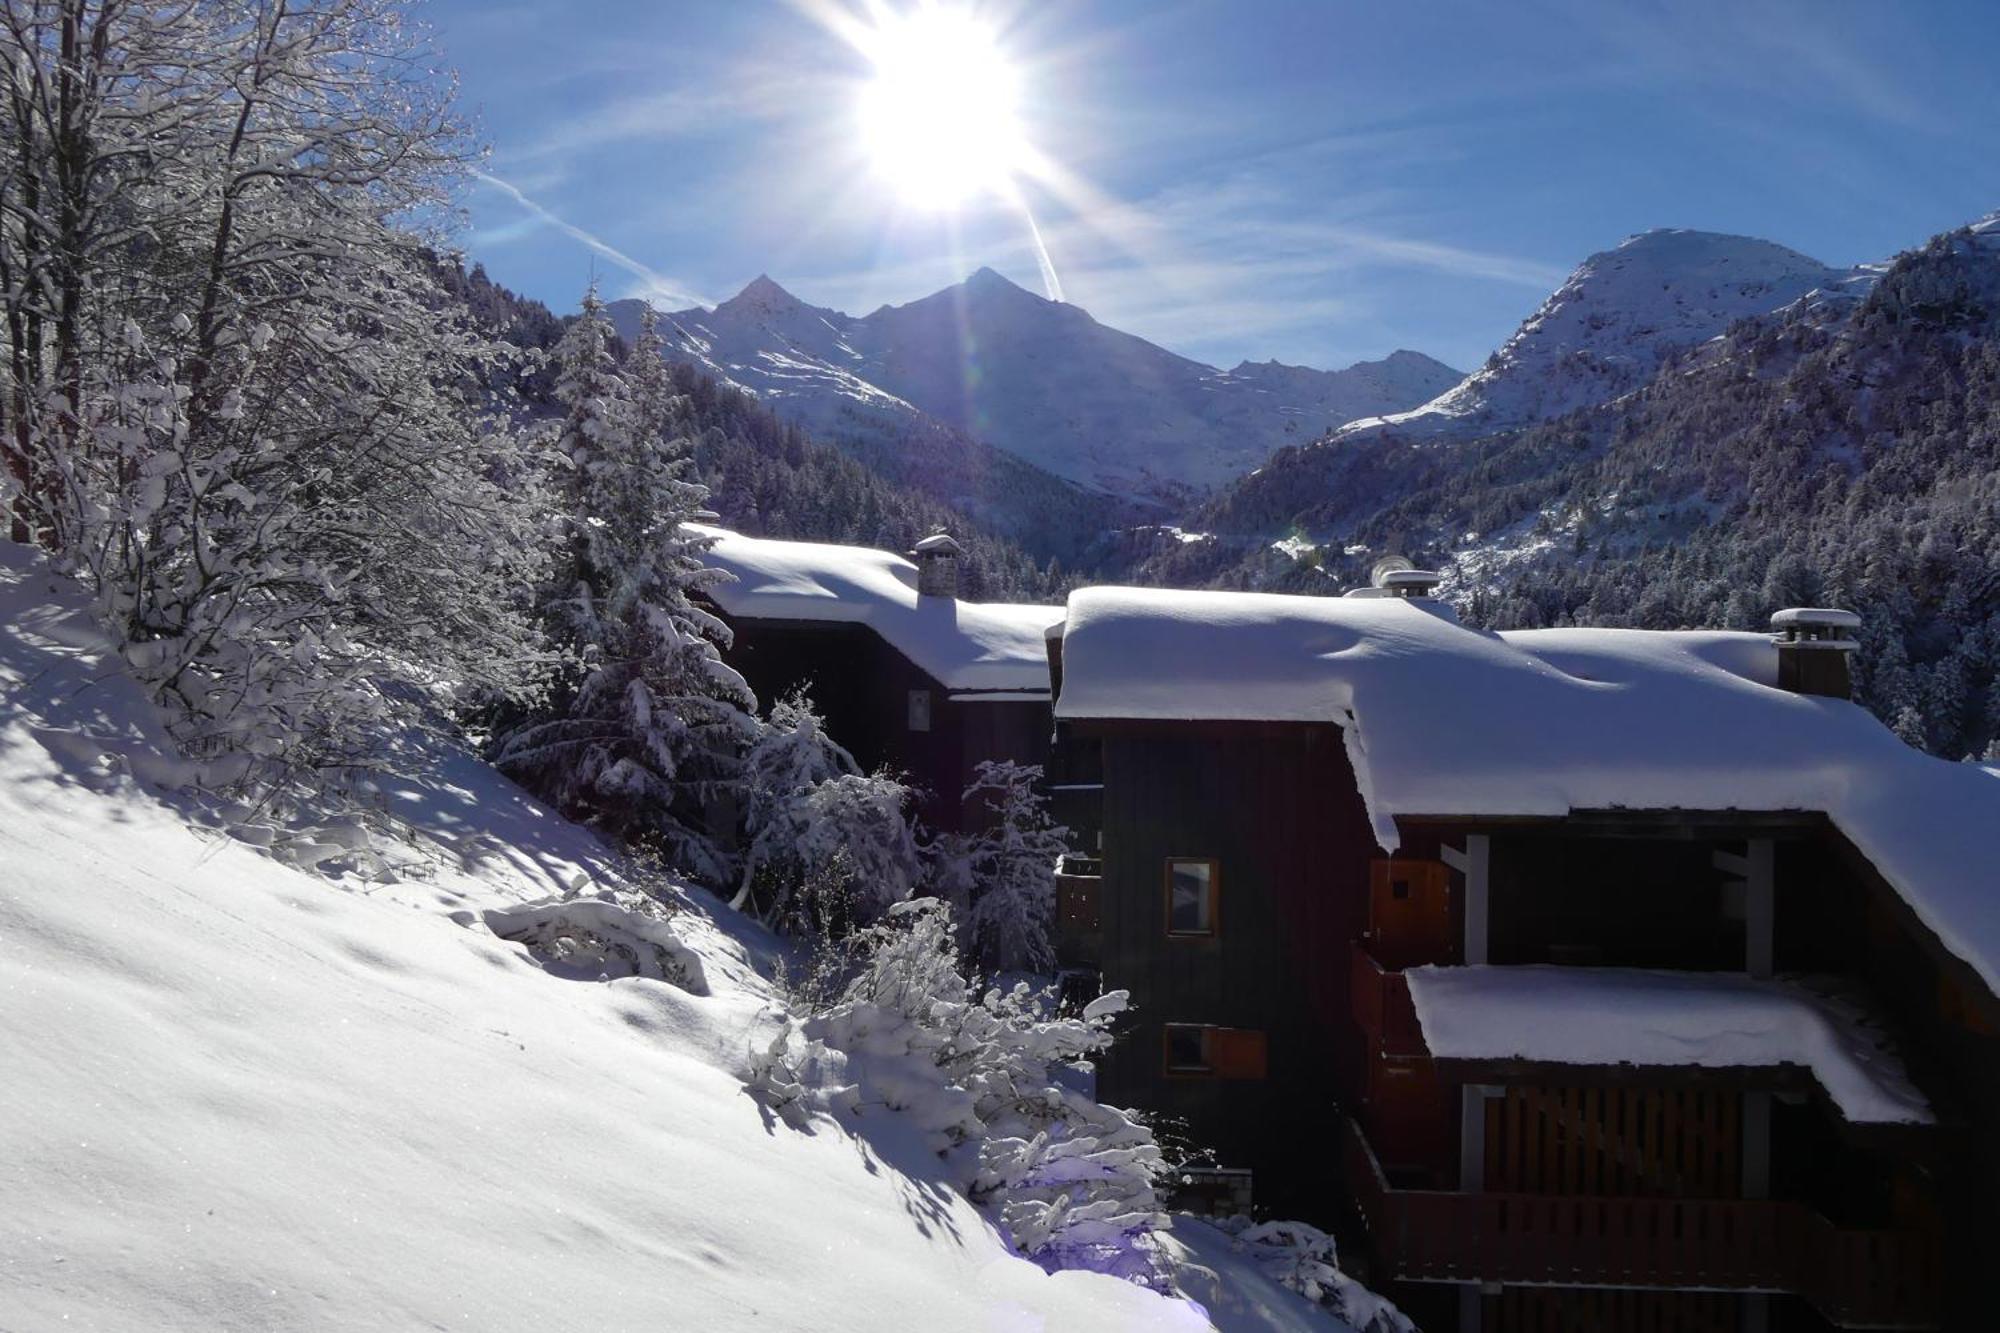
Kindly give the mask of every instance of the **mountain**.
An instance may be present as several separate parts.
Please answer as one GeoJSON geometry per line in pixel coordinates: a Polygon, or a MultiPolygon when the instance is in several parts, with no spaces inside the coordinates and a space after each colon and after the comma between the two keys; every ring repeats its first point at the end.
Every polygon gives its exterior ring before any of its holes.
{"type": "Polygon", "coordinates": [[[1518,427],[1608,401],[1651,381],[1667,353],[1709,340],[1740,318],[1772,312],[1815,291],[1842,292],[1869,281],[1867,272],[1837,270],[1785,247],[1758,239],[1681,229],[1658,229],[1634,235],[1616,248],[1590,256],[1477,372],[1417,409],[1350,423],[1335,433],[1342,438],[1363,438],[1390,432],[1420,438],[1448,435],[1464,438],[1518,427]]]}
{"type": "MultiPolygon", "coordinates": [[[[961,571],[970,596],[983,599],[1044,601],[1061,593],[1061,568],[1088,571],[1101,534],[1140,520],[1129,506],[1105,494],[1080,488],[918,415],[895,433],[836,448],[775,415],[767,405],[687,363],[670,366],[676,393],[685,400],[684,427],[693,439],[696,476],[711,489],[709,502],[727,526],[754,535],[868,545],[900,550],[941,527],[956,535],[965,549],[961,571]]],[[[468,269],[440,259],[439,277],[486,330],[530,353],[547,354],[561,339],[567,320],[494,282],[476,265],[468,269]]],[[[510,392],[526,417],[556,416],[553,367],[543,358],[495,372],[495,388],[510,392]]]]}
{"type": "Polygon", "coordinates": [[[1784,605],[1840,605],[1862,614],[1856,695],[1909,741],[1949,758],[2000,753],[2000,214],[1843,277],[1817,294],[1738,321],[1716,337],[1663,351],[1651,381],[1613,399],[1515,429],[1465,436],[1359,431],[1281,453],[1183,522],[1187,529],[1143,552],[1134,577],[1150,583],[1206,583],[1328,593],[1363,582],[1369,562],[1394,551],[1447,571],[1446,589],[1472,621],[1506,627],[1579,624],[1760,629],[1784,605]]]}
{"type": "MultiPolygon", "coordinates": [[[[1457,371],[1409,351],[1336,372],[1250,362],[1224,372],[1099,323],[1078,306],[1043,299],[984,267],[960,285],[861,317],[805,304],[764,275],[715,308],[680,311],[667,318],[671,353],[759,396],[781,414],[838,443],[881,438],[926,417],[1070,481],[1123,498],[1175,506],[1262,463],[1273,449],[1361,417],[1417,406],[1457,380],[1457,371]]],[[[636,330],[640,304],[629,300],[610,307],[622,334],[636,330]]]]}

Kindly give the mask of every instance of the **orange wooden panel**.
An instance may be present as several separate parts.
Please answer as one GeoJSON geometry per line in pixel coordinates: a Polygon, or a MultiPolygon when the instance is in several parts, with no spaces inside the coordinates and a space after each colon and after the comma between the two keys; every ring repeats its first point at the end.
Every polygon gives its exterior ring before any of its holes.
{"type": "Polygon", "coordinates": [[[1209,1033],[1209,1048],[1211,1063],[1217,1076],[1224,1078],[1247,1079],[1265,1079],[1268,1072],[1268,1036],[1264,1031],[1216,1028],[1209,1033]]]}

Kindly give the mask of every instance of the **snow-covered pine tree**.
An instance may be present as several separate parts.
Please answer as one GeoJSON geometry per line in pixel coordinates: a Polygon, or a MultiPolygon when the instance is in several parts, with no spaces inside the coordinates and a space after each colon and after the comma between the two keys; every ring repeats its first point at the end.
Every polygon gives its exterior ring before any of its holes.
{"type": "Polygon", "coordinates": [[[864,775],[849,753],[831,738],[805,690],[801,689],[772,703],[769,716],[743,761],[746,848],[734,907],[755,912],[768,924],[783,924],[807,907],[809,915],[866,923],[909,896],[921,872],[921,863],[907,815],[908,788],[886,774],[864,775]],[[839,903],[798,904],[796,900],[810,886],[815,892],[836,894],[839,903]]]}
{"type": "Polygon", "coordinates": [[[0,173],[0,294],[7,345],[7,471],[16,536],[33,535],[96,589],[104,619],[132,671],[168,706],[180,741],[223,775],[272,791],[373,764],[388,720],[431,722],[459,690],[523,694],[540,665],[528,609],[513,590],[539,573],[537,461],[485,387],[508,350],[478,330],[438,284],[437,237],[416,220],[443,217],[470,153],[429,55],[390,0],[305,0],[285,6],[147,5],[110,0],[0,6],[9,53],[0,118],[10,169],[0,173]]]}
{"type": "Polygon", "coordinates": [[[612,327],[593,286],[557,350],[557,395],[566,411],[555,446],[568,465],[561,491],[568,548],[545,607],[551,635],[574,660],[547,713],[505,730],[495,739],[494,758],[573,817],[596,824],[622,839],[658,850],[696,877],[719,884],[729,876],[729,857],[706,828],[710,805],[739,781],[741,754],[756,736],[755,701],[746,683],[720,656],[731,639],[726,625],[694,599],[725,575],[701,562],[711,542],[685,526],[704,516],[705,489],[685,479],[686,445],[671,434],[680,414],[660,367],[658,335],[650,323],[622,369],[612,355],[612,327]]]}
{"type": "Polygon", "coordinates": [[[1043,776],[1041,767],[1005,761],[981,761],[963,797],[985,809],[990,822],[971,834],[942,834],[932,846],[932,874],[936,891],[952,904],[962,925],[965,950],[989,969],[1047,971],[1055,963],[1049,933],[1054,918],[1056,862],[1067,849],[1067,829],[1052,820],[1038,786],[1043,776]]]}

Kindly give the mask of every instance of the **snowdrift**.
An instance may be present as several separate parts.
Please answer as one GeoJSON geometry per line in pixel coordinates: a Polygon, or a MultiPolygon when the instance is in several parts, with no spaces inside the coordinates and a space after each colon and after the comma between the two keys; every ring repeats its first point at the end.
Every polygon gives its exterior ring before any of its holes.
{"type": "MultiPolygon", "coordinates": [[[[19,548],[0,544],[0,1136],[0,1325],[11,1330],[320,1329],[1191,1329],[1209,1326],[1202,1307],[1092,1273],[1048,1273],[1012,1255],[985,1219],[940,1180],[916,1130],[878,1121],[865,1141],[823,1115],[796,1129],[771,1116],[743,1088],[748,1058],[777,1031],[771,995],[757,968],[772,943],[697,892],[662,914],[630,892],[605,848],[469,757],[446,756],[435,778],[384,783],[383,807],[411,828],[410,846],[371,851],[353,830],[205,826],[147,782],[167,761],[150,707],[103,660],[74,593],[19,548]]],[[[1338,1327],[1209,1243],[1196,1275],[1230,1327],[1338,1327]]]]}

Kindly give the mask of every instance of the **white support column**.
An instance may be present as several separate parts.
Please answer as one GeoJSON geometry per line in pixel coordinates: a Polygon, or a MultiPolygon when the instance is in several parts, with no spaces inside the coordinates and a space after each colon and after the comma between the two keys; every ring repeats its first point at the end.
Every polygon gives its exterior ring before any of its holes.
{"type": "Polygon", "coordinates": [[[1458,1328],[1461,1333],[1481,1333],[1483,1325],[1483,1306],[1482,1297],[1485,1291],[1479,1283],[1459,1285],[1459,1315],[1458,1328]]]}
{"type": "Polygon", "coordinates": [[[1748,839],[1745,855],[1717,851],[1713,857],[1714,867],[1742,882],[1745,898],[1745,969],[1751,977],[1770,978],[1775,971],[1775,842],[1769,838],[1748,839]]]}
{"type": "Polygon", "coordinates": [[[1484,1191],[1485,1145],[1485,1109],[1487,1099],[1501,1095],[1503,1088],[1489,1085],[1466,1084],[1461,1088],[1461,1141],[1459,1189],[1463,1193],[1479,1193],[1484,1191]]]}
{"type": "Polygon", "coordinates": [[[1490,859],[1490,834],[1470,834],[1463,851],[1442,844],[1439,856],[1446,865],[1460,873],[1465,882],[1463,960],[1468,966],[1488,963],[1490,859]]]}
{"type": "Polygon", "coordinates": [[[1745,1200],[1764,1200],[1770,1198],[1771,1180],[1771,1143],[1772,1097],[1768,1091],[1752,1091],[1744,1092],[1742,1108],[1741,1194],[1745,1200]]]}
{"type": "MultiPolygon", "coordinates": [[[[1488,1099],[1502,1094],[1503,1090],[1498,1086],[1467,1084],[1461,1088],[1461,1139],[1459,1189],[1460,1193],[1481,1193],[1484,1189],[1486,1104],[1488,1099]]],[[[1459,1328],[1462,1333],[1478,1333],[1482,1326],[1483,1310],[1482,1296],[1490,1289],[1477,1282],[1459,1286],[1459,1328]]]]}

